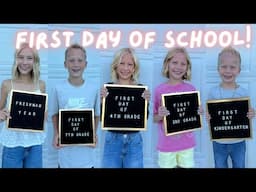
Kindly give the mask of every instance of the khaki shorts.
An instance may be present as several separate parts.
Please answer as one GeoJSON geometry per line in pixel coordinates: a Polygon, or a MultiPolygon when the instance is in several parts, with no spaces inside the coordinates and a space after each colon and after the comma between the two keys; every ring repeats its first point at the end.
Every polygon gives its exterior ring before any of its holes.
{"type": "Polygon", "coordinates": [[[159,152],[158,155],[158,163],[160,168],[174,168],[178,167],[185,168],[193,168],[194,166],[194,149],[192,148],[184,150],[175,152],[159,152]]]}

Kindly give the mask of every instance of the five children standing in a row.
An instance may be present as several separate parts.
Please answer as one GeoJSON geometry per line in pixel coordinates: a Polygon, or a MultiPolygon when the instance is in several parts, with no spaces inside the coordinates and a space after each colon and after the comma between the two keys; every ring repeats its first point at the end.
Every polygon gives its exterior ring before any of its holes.
{"type": "MultiPolygon", "coordinates": [[[[85,49],[78,44],[73,44],[66,49],[64,65],[69,74],[66,80],[54,86],[53,94],[49,100],[49,112],[52,119],[54,131],[53,144],[58,150],[59,168],[91,168],[95,166],[93,157],[94,147],[84,146],[59,146],[58,115],[60,109],[83,108],[89,107],[94,109],[95,113],[95,126],[97,129],[100,118],[100,102],[103,98],[108,96],[108,90],[96,85],[88,79],[82,77],[87,66],[87,57],[85,49]]],[[[160,168],[173,168],[177,167],[190,168],[195,167],[194,156],[194,150],[196,143],[194,132],[190,131],[169,136],[164,134],[163,120],[165,116],[172,115],[162,104],[161,99],[161,94],[181,92],[194,91],[197,89],[189,82],[191,79],[191,60],[185,48],[177,47],[168,51],[163,63],[162,75],[168,78],[168,81],[162,83],[155,88],[153,95],[153,114],[154,122],[158,123],[158,141],[157,145],[158,155],[158,164],[160,168]]],[[[2,82],[1,91],[0,110],[0,120],[3,121],[10,117],[8,107],[10,90],[13,89],[45,93],[45,82],[40,79],[40,61],[37,50],[30,47],[25,43],[16,51],[13,68],[12,78],[2,82]]],[[[42,168],[42,145],[45,139],[46,135],[45,131],[40,133],[9,130],[4,123],[0,133],[0,141],[3,146],[2,165],[3,168],[42,168]]],[[[102,168],[143,168],[143,139],[140,131],[114,131],[110,130],[105,132],[105,138],[102,164],[102,168]]],[[[236,98],[248,96],[248,91],[237,84],[236,79],[241,70],[241,58],[239,52],[231,47],[227,47],[222,50],[219,55],[217,68],[222,81],[219,85],[211,89],[209,95],[209,99],[213,99],[236,98]]],[[[138,80],[139,78],[139,61],[133,49],[129,48],[122,48],[115,55],[111,67],[112,84],[125,85],[141,85],[138,80]]],[[[216,168],[228,168],[228,157],[231,156],[233,167],[238,168],[245,168],[245,160],[246,144],[244,139],[233,139],[231,140],[213,141],[213,146],[215,165],[216,168]]],[[[200,115],[205,114],[208,121],[212,118],[200,105],[198,110],[200,115]]],[[[148,101],[151,99],[150,91],[146,90],[141,96],[148,101]]],[[[255,116],[254,109],[250,107],[247,115],[250,120],[255,116]]]]}

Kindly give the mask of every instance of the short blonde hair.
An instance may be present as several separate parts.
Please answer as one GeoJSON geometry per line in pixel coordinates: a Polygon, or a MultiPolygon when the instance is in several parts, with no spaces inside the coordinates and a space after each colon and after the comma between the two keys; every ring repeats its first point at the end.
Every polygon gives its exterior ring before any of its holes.
{"type": "Polygon", "coordinates": [[[219,67],[222,63],[222,57],[223,55],[228,53],[232,55],[237,57],[238,59],[239,69],[241,69],[241,56],[239,52],[237,50],[230,46],[223,48],[219,54],[218,55],[218,70],[219,68],[219,67]]]}
{"type": "Polygon", "coordinates": [[[171,59],[173,58],[176,53],[182,53],[186,56],[187,64],[187,72],[183,75],[182,80],[189,80],[187,81],[191,80],[191,61],[189,56],[188,53],[185,48],[181,47],[174,47],[173,49],[169,50],[164,60],[163,64],[162,75],[165,77],[169,78],[169,68],[168,64],[171,59]]]}
{"type": "Polygon", "coordinates": [[[111,78],[113,82],[116,82],[118,79],[119,78],[117,73],[116,70],[119,63],[120,65],[121,60],[123,55],[128,53],[129,54],[132,56],[134,64],[135,70],[131,80],[135,82],[136,83],[138,83],[139,71],[139,61],[135,53],[134,49],[130,48],[123,48],[119,50],[118,50],[115,55],[113,61],[111,65],[111,78]]]}
{"type": "Polygon", "coordinates": [[[72,44],[68,47],[67,48],[65,51],[65,61],[66,61],[68,53],[71,49],[79,49],[84,53],[85,57],[85,62],[87,58],[87,57],[85,48],[80,45],[81,44],[75,43],[73,44],[72,44]]]}
{"type": "Polygon", "coordinates": [[[18,79],[20,75],[20,73],[18,69],[17,60],[17,58],[20,54],[23,49],[28,48],[32,51],[33,55],[34,63],[33,68],[30,74],[32,79],[34,83],[38,83],[39,82],[40,74],[40,58],[38,52],[36,48],[30,47],[28,43],[22,43],[19,49],[16,49],[14,56],[14,62],[12,70],[12,79],[18,79]]]}

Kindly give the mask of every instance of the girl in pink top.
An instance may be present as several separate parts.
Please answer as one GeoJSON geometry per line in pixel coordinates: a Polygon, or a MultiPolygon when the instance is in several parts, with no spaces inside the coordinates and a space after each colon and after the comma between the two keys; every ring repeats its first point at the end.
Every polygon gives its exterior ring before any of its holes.
{"type": "MultiPolygon", "coordinates": [[[[162,105],[161,100],[161,95],[167,93],[194,91],[196,90],[194,86],[187,82],[191,79],[191,62],[189,56],[187,52],[184,48],[176,47],[169,51],[166,56],[163,63],[163,68],[162,72],[163,76],[167,77],[168,81],[160,84],[156,88],[154,94],[154,122],[158,122],[158,142],[157,146],[158,154],[158,163],[160,168],[173,168],[177,167],[190,168],[194,167],[194,148],[196,144],[195,137],[193,132],[178,133],[178,134],[166,136],[163,125],[163,118],[171,113],[162,105]]],[[[202,109],[201,106],[199,112],[202,113],[202,109]]]]}

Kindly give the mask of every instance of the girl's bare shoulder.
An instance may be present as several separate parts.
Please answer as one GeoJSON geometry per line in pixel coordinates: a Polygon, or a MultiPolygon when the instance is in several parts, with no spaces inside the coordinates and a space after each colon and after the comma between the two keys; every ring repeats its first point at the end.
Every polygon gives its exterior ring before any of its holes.
{"type": "Polygon", "coordinates": [[[12,86],[11,83],[12,85],[12,80],[10,79],[5,79],[7,80],[3,80],[2,85],[2,87],[7,88],[5,89],[10,90],[12,86]]]}

